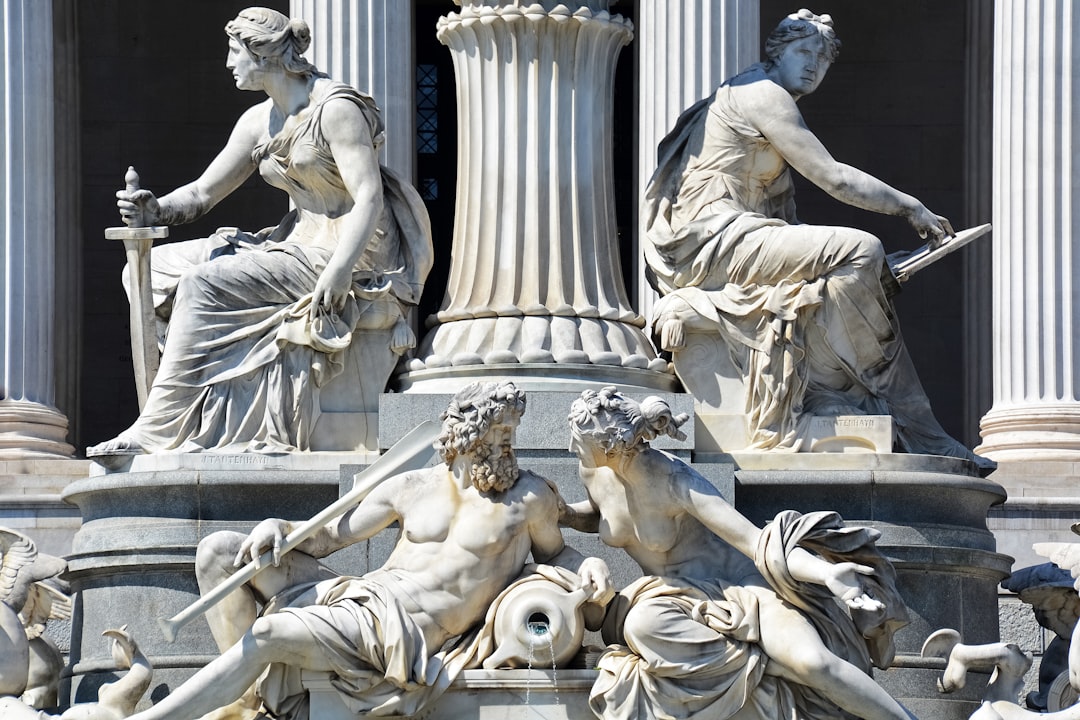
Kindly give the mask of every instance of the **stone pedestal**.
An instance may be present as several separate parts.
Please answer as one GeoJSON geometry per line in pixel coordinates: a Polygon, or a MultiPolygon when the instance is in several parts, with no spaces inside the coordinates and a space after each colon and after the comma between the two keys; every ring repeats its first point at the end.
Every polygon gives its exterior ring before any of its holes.
{"type": "Polygon", "coordinates": [[[939,696],[935,685],[945,662],[920,658],[921,645],[932,631],[946,627],[957,629],[967,644],[989,643],[998,641],[998,583],[1009,574],[1012,558],[997,552],[994,535],[987,529],[987,512],[1006,498],[999,484],[979,477],[972,463],[954,458],[900,454],[755,454],[706,457],[718,460],[728,456],[736,465],[736,508],[760,526],[785,509],[838,511],[848,524],[874,527],[883,534],[877,545],[896,567],[899,589],[911,611],[912,623],[897,633],[897,657],[891,670],[874,674],[880,684],[917,716],[965,720],[976,710],[987,678],[971,677],[963,692],[939,696]]]}
{"type": "MultiPolygon", "coordinates": [[[[155,620],[175,615],[200,596],[194,575],[194,553],[199,540],[215,531],[227,529],[245,531],[267,516],[304,521],[337,499],[343,483],[351,488],[352,475],[372,458],[366,454],[320,453],[275,456],[252,454],[231,455],[204,453],[136,457],[128,472],[106,474],[98,465],[94,476],[69,484],[62,497],[80,509],[84,523],[74,537],[67,576],[78,595],[73,626],[69,677],[71,702],[93,701],[100,685],[114,679],[115,665],[100,632],[126,624],[155,668],[154,692],[159,699],[218,654],[204,619],[200,618],[179,632],[175,644],[166,643],[155,620]]],[[[335,557],[349,567],[367,548],[358,546],[350,557],[335,557]]]]}
{"type": "Polygon", "coordinates": [[[620,49],[633,37],[630,22],[608,12],[608,0],[544,1],[525,6],[518,2],[463,0],[461,10],[440,20],[438,38],[451,49],[457,78],[459,143],[459,171],[451,270],[445,298],[431,330],[399,382],[408,391],[436,375],[448,391],[473,378],[495,375],[526,380],[522,387],[542,387],[546,376],[580,368],[611,370],[614,381],[624,382],[621,370],[641,371],[637,387],[668,389],[671,384],[666,362],[657,359],[643,331],[645,319],[630,307],[622,278],[614,214],[611,127],[615,63],[620,49]],[[462,369],[456,377],[444,371],[462,369]]]}
{"type": "MultiPolygon", "coordinates": [[[[427,720],[492,720],[496,718],[531,720],[590,720],[595,717],[588,705],[589,692],[596,677],[595,670],[465,670],[430,711],[422,715],[427,720]]],[[[360,720],[361,716],[351,712],[344,706],[326,674],[304,673],[303,684],[311,693],[311,717],[320,720],[360,720]]]]}

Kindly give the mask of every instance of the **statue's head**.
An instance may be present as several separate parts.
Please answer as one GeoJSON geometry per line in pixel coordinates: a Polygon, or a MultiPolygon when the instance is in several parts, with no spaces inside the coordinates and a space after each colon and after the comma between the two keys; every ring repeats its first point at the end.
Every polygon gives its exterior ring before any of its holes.
{"type": "Polygon", "coordinates": [[[765,53],[768,60],[773,63],[778,61],[787,45],[806,38],[818,37],[823,44],[829,64],[836,61],[841,44],[833,28],[831,15],[818,15],[804,8],[784,18],[766,39],[765,53]]]}
{"type": "Polygon", "coordinates": [[[235,19],[226,24],[225,33],[261,64],[278,64],[286,71],[295,75],[308,76],[318,72],[314,65],[301,56],[310,47],[311,33],[307,23],[301,19],[290,19],[281,13],[271,9],[259,7],[252,7],[241,11],[235,19]]]}
{"type": "Polygon", "coordinates": [[[572,405],[568,419],[573,436],[597,444],[608,456],[629,453],[636,453],[646,447],[648,442],[662,435],[682,440],[687,436],[679,429],[689,418],[687,414],[674,415],[667,402],[656,396],[647,397],[640,403],[622,394],[612,385],[598,391],[586,390],[572,405]]]}
{"type": "Polygon", "coordinates": [[[511,443],[514,428],[518,425],[526,407],[525,393],[510,382],[476,383],[467,386],[456,393],[445,412],[441,415],[442,431],[435,445],[443,461],[450,467],[459,458],[465,457],[471,461],[471,474],[474,485],[481,491],[495,490],[502,491],[512,486],[518,477],[518,467],[511,443]]]}

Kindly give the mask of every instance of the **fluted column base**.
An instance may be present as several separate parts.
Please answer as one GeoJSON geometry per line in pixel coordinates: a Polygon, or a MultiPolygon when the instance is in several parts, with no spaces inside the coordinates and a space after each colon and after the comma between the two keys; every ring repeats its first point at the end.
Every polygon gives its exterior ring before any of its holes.
{"type": "Polygon", "coordinates": [[[418,353],[418,359],[411,362],[408,369],[416,370],[503,363],[553,363],[609,366],[668,372],[668,362],[657,358],[642,330],[629,323],[596,318],[545,315],[531,316],[475,318],[442,323],[426,337],[418,353]]]}
{"type": "Polygon", "coordinates": [[[35,402],[4,400],[0,402],[0,460],[39,458],[71,457],[75,449],[66,442],[68,427],[68,419],[56,409],[35,402]]]}
{"type": "Polygon", "coordinates": [[[983,441],[975,452],[999,462],[1080,462],[1080,403],[1041,404],[1024,405],[992,410],[984,416],[981,422],[983,441]]]}

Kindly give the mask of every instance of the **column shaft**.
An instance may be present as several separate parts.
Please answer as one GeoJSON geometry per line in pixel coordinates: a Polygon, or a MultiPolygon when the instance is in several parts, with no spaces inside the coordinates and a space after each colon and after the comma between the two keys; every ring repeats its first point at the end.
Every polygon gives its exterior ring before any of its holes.
{"type": "MultiPolygon", "coordinates": [[[[638,161],[636,206],[656,167],[656,154],[659,143],[673,127],[680,113],[712,92],[724,81],[757,60],[760,52],[759,30],[760,0],[647,0],[640,3],[636,21],[638,29],[637,75],[639,88],[637,121],[638,161]]],[[[634,258],[639,310],[649,318],[656,295],[645,279],[645,267],[639,252],[634,258]]],[[[637,228],[638,238],[645,230],[639,224],[637,228]]]]}
{"type": "Polygon", "coordinates": [[[434,329],[425,340],[410,371],[485,365],[515,365],[514,376],[548,376],[547,369],[522,369],[522,365],[591,365],[651,372],[666,371],[667,363],[657,359],[642,331],[644,319],[631,308],[622,278],[614,212],[612,141],[613,88],[617,54],[633,35],[630,22],[607,11],[608,0],[536,3],[523,8],[519,3],[472,0],[440,21],[438,38],[451,49],[457,78],[459,163],[452,262],[447,292],[434,329]]]}
{"type": "Polygon", "coordinates": [[[3,0],[3,33],[0,50],[4,102],[0,160],[3,172],[0,178],[0,244],[4,250],[0,320],[4,343],[0,366],[2,382],[0,406],[0,458],[70,455],[73,450],[65,441],[68,420],[55,408],[54,330],[55,208],[54,188],[53,45],[52,3],[35,0],[3,0]]]}
{"type": "Polygon", "coordinates": [[[312,29],[312,43],[307,55],[316,66],[336,80],[348,83],[373,97],[381,110],[387,130],[382,163],[413,183],[415,160],[415,122],[412,0],[291,0],[291,14],[308,22],[312,29]]]}
{"type": "Polygon", "coordinates": [[[997,0],[995,21],[994,158],[993,176],[994,406],[982,421],[983,444],[979,452],[1000,461],[1080,461],[1080,359],[1076,355],[1080,330],[1075,313],[1080,297],[1080,287],[1073,278],[1080,260],[1074,250],[1080,234],[1080,214],[1074,212],[1080,195],[1076,159],[1080,146],[1072,143],[1072,133],[1080,128],[1074,82],[1080,72],[1080,54],[1074,44],[1080,30],[1080,14],[1075,13],[1071,3],[1058,0],[997,0]]]}

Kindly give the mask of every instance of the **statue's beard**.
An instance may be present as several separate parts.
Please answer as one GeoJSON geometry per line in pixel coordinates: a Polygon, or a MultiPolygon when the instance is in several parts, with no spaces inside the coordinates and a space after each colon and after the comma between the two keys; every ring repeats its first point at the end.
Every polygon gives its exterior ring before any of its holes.
{"type": "Polygon", "coordinates": [[[519,476],[519,468],[513,448],[508,445],[497,447],[482,445],[475,450],[471,469],[471,480],[474,487],[481,492],[503,492],[513,487],[519,476]]]}

